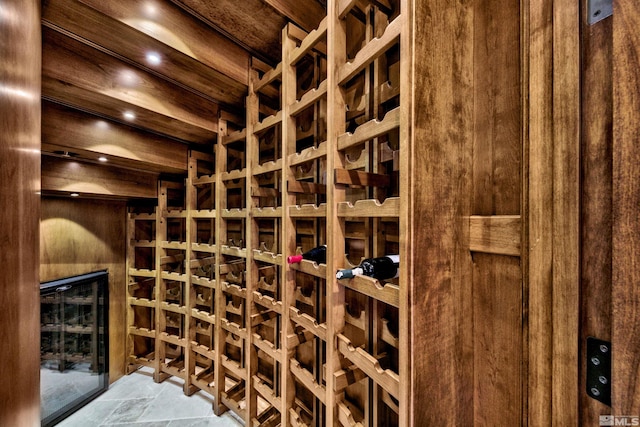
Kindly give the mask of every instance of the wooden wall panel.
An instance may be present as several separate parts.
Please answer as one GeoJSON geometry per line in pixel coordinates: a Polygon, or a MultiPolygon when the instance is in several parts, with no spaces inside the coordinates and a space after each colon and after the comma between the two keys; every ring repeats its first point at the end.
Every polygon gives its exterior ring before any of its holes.
{"type": "MultiPolygon", "coordinates": [[[[474,214],[496,219],[507,218],[519,219],[521,213],[522,145],[522,132],[520,29],[521,16],[519,3],[496,0],[485,0],[474,3],[474,125],[472,210],[474,214]]],[[[473,253],[474,274],[473,280],[474,380],[474,422],[478,425],[518,425],[522,418],[524,373],[523,342],[523,291],[522,266],[519,249],[516,257],[473,253]]]]}
{"type": "Polygon", "coordinates": [[[40,362],[38,257],[38,224],[40,172],[40,63],[41,59],[40,40],[40,0],[3,0],[0,18],[0,30],[2,37],[0,44],[0,142],[0,206],[3,210],[0,228],[0,249],[2,253],[2,273],[0,277],[0,340],[3,356],[0,365],[0,376],[3,385],[0,389],[0,425],[23,427],[40,426],[39,366],[40,362]]]}
{"type": "Polygon", "coordinates": [[[640,249],[640,222],[637,217],[640,204],[640,120],[640,75],[638,71],[640,67],[640,13],[634,0],[619,0],[614,3],[613,28],[613,217],[613,323],[612,364],[613,368],[612,397],[613,413],[617,415],[640,415],[640,377],[637,372],[640,365],[640,292],[640,271],[638,260],[640,249]]]}
{"type": "MultiPolygon", "coordinates": [[[[581,173],[581,315],[580,354],[579,367],[580,425],[598,425],[600,415],[611,413],[609,407],[586,395],[586,338],[592,336],[607,341],[611,341],[611,274],[612,238],[611,234],[612,218],[612,71],[611,63],[612,47],[612,17],[593,25],[582,24],[582,80],[581,173]]],[[[586,0],[581,3],[585,11],[586,0]]]]}
{"type": "Polygon", "coordinates": [[[43,198],[41,204],[40,243],[40,278],[42,282],[105,269],[109,269],[109,378],[111,383],[125,374],[125,284],[126,206],[124,202],[61,198],[43,198]]]}
{"type": "Polygon", "coordinates": [[[413,152],[410,161],[414,173],[410,190],[413,194],[413,213],[409,239],[416,260],[411,267],[411,368],[413,396],[418,397],[412,403],[410,422],[414,425],[473,425],[473,344],[471,266],[471,256],[468,250],[468,222],[463,219],[471,214],[471,154],[473,134],[473,3],[465,1],[415,2],[415,28],[421,29],[412,35],[415,48],[413,71],[414,83],[413,152]]]}

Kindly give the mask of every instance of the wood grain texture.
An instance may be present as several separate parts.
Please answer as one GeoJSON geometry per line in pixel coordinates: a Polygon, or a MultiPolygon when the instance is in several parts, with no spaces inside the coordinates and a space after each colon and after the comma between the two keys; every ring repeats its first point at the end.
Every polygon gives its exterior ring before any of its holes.
{"type": "Polygon", "coordinates": [[[27,427],[40,425],[39,350],[40,346],[39,327],[38,228],[40,201],[36,193],[40,186],[40,37],[40,2],[33,0],[9,0],[2,3],[0,62],[0,205],[3,209],[2,222],[0,226],[0,248],[3,254],[3,273],[0,279],[0,340],[4,354],[0,369],[3,385],[0,389],[0,425],[27,427]]]}
{"type": "Polygon", "coordinates": [[[215,137],[218,106],[216,104],[114,58],[53,30],[43,28],[43,95],[86,110],[103,114],[116,120],[123,120],[123,112],[131,109],[136,115],[135,125],[187,141],[200,142],[214,141],[215,137]]]}
{"type": "Polygon", "coordinates": [[[205,1],[201,0],[170,0],[175,4],[192,13],[226,35],[230,36],[241,46],[246,48],[261,59],[266,61],[273,65],[281,61],[280,33],[287,20],[279,14],[270,6],[262,0],[245,0],[240,2],[232,0],[205,1]]]}
{"type": "Polygon", "coordinates": [[[578,340],[579,336],[580,276],[579,228],[580,216],[580,44],[580,18],[579,3],[571,0],[553,1],[553,135],[553,262],[552,269],[553,290],[552,295],[553,325],[553,356],[552,421],[554,425],[578,426],[578,340]]]}
{"type": "Polygon", "coordinates": [[[487,0],[474,3],[474,127],[472,208],[475,215],[470,217],[470,248],[474,260],[473,291],[474,366],[474,424],[479,425],[519,425],[522,419],[524,374],[523,340],[524,335],[522,263],[520,259],[522,226],[521,216],[522,172],[522,115],[520,35],[521,12],[519,3],[487,0]]]}
{"type": "Polygon", "coordinates": [[[194,19],[180,8],[169,1],[159,1],[141,7],[140,3],[123,0],[118,0],[106,2],[98,0],[82,0],[83,3],[110,17],[119,21],[153,38],[183,54],[194,59],[243,85],[246,93],[248,77],[249,53],[233,42],[208,26],[204,22],[194,19]]]}
{"type": "MultiPolygon", "coordinates": [[[[582,179],[581,202],[581,299],[579,380],[580,412],[580,425],[599,425],[599,416],[612,412],[609,407],[591,398],[585,393],[586,387],[586,338],[591,336],[611,342],[611,319],[612,195],[612,115],[612,23],[613,19],[609,18],[595,25],[582,24],[582,78],[581,171],[582,179]]],[[[587,1],[582,1],[582,6],[585,10],[587,1]]]]}
{"type": "Polygon", "coordinates": [[[473,336],[471,293],[471,260],[466,243],[468,230],[464,217],[470,215],[470,195],[471,154],[473,135],[473,4],[465,1],[415,2],[415,27],[421,30],[413,34],[414,51],[413,76],[414,116],[411,123],[413,151],[411,155],[413,214],[408,238],[413,252],[419,261],[412,264],[411,301],[411,357],[412,395],[424,397],[412,403],[410,422],[414,425],[473,425],[473,336]]]}
{"type": "Polygon", "coordinates": [[[523,30],[523,43],[525,43],[524,90],[528,95],[525,116],[528,121],[525,133],[525,178],[523,182],[525,189],[525,206],[523,214],[526,219],[524,246],[525,277],[526,307],[528,317],[527,368],[527,418],[529,425],[551,425],[551,404],[548,391],[552,389],[551,365],[552,361],[552,282],[553,218],[549,213],[553,211],[553,154],[552,81],[553,59],[551,46],[553,41],[552,4],[545,0],[530,0],[525,7],[526,21],[523,30]]]}
{"type": "Polygon", "coordinates": [[[185,173],[187,162],[187,145],[174,140],[146,132],[92,115],[48,101],[43,101],[42,112],[42,152],[67,151],[77,153],[84,159],[95,160],[102,155],[108,158],[108,166],[124,167],[159,173],[185,173]]]}
{"type": "MultiPolygon", "coordinates": [[[[521,252],[521,239],[522,223],[519,215],[497,215],[493,216],[471,216],[469,219],[469,249],[474,252],[494,253],[495,254],[520,256],[521,252]]],[[[499,265],[494,268],[500,269],[499,265]]]]}
{"type": "Polygon", "coordinates": [[[637,3],[629,0],[619,0],[614,3],[613,30],[613,217],[613,342],[612,375],[615,379],[612,385],[612,405],[614,414],[640,414],[640,378],[638,371],[640,364],[640,324],[638,320],[640,313],[640,269],[638,263],[640,224],[638,220],[638,208],[640,204],[640,112],[640,78],[638,74],[640,51],[640,14],[637,8],[637,3]]]}
{"type": "MultiPolygon", "coordinates": [[[[162,26],[162,21],[147,19],[135,15],[131,10],[135,4],[128,1],[129,6],[121,14],[130,13],[125,17],[112,17],[75,0],[49,0],[43,10],[43,24],[52,28],[62,28],[80,41],[92,43],[92,47],[96,48],[130,62],[140,64],[148,70],[180,85],[222,103],[241,107],[246,93],[246,69],[248,65],[248,53],[213,31],[206,32],[200,31],[201,38],[190,37],[191,46],[203,55],[198,59],[187,44],[162,26]],[[149,52],[154,52],[161,56],[161,64],[150,64],[146,57],[149,52]],[[203,46],[204,41],[211,47],[205,50],[203,46]]],[[[184,12],[174,7],[170,10],[156,11],[155,16],[169,20],[174,17],[181,25],[173,26],[173,30],[190,33],[193,26],[196,33],[204,25],[196,20],[187,20],[184,12]]],[[[106,9],[109,4],[112,9],[124,2],[99,2],[106,9]]]]}
{"type": "Polygon", "coordinates": [[[42,164],[42,191],[60,192],[67,194],[74,192],[92,196],[104,196],[122,198],[154,198],[158,196],[156,186],[158,174],[145,173],[80,162],[52,157],[44,157],[42,164]]]}
{"type": "Polygon", "coordinates": [[[474,425],[483,426],[520,425],[522,410],[523,366],[522,361],[523,326],[522,303],[523,296],[521,276],[522,274],[520,258],[473,253],[474,269],[473,283],[474,291],[474,386],[474,425]]]}
{"type": "Polygon", "coordinates": [[[41,205],[40,244],[40,278],[42,282],[91,272],[103,269],[109,269],[109,379],[111,383],[125,374],[125,339],[126,335],[125,306],[125,236],[126,206],[124,202],[74,199],[64,198],[43,198],[41,205]]]}

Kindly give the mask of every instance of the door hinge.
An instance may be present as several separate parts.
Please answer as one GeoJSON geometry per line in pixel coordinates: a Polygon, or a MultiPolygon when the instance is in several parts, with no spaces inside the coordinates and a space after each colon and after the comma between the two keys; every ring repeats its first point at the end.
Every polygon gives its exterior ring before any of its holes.
{"type": "Polygon", "coordinates": [[[588,337],[586,345],[586,391],[589,396],[611,407],[611,343],[606,341],[600,340],[593,337],[588,337]]]}
{"type": "Polygon", "coordinates": [[[592,25],[612,15],[613,13],[613,0],[588,0],[587,3],[588,3],[587,12],[588,13],[587,20],[588,24],[592,25]]]}

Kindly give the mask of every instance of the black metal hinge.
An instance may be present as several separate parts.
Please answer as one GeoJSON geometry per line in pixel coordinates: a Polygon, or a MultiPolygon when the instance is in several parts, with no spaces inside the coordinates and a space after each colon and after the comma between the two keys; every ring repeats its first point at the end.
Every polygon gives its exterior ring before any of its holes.
{"type": "Polygon", "coordinates": [[[586,347],[586,391],[589,396],[611,407],[611,343],[606,341],[600,340],[593,337],[588,337],[586,347]]]}

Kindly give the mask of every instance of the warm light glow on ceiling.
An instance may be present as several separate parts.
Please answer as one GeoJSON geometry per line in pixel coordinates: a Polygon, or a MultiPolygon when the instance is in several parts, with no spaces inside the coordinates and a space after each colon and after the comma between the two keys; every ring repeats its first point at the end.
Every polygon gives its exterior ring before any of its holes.
{"type": "Polygon", "coordinates": [[[135,72],[129,69],[123,69],[119,74],[118,79],[119,81],[122,85],[130,87],[137,86],[139,82],[139,79],[135,72]]]}
{"type": "Polygon", "coordinates": [[[126,120],[131,121],[135,120],[136,116],[132,111],[127,111],[123,113],[123,116],[126,120]]]}
{"type": "Polygon", "coordinates": [[[77,197],[80,195],[77,193],[71,193],[70,196],[73,197],[77,197]]]}
{"type": "Polygon", "coordinates": [[[106,162],[109,160],[106,157],[102,156],[97,159],[101,162],[106,162]]]}
{"type": "Polygon", "coordinates": [[[149,1],[145,3],[144,8],[144,12],[147,17],[152,18],[156,18],[158,13],[158,9],[155,3],[151,1],[149,1]]]}

